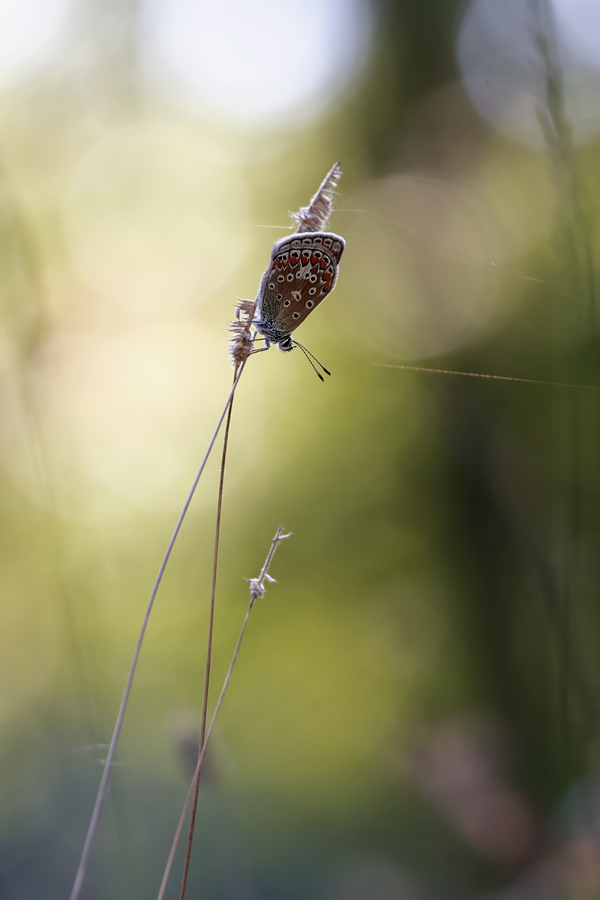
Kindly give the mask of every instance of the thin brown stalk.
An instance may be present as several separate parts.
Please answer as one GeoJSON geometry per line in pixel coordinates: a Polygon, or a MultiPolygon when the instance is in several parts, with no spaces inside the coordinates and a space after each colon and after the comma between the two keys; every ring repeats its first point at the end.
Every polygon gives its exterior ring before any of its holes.
{"type": "Polygon", "coordinates": [[[142,646],[153,605],[176,540],[196,489],[226,415],[229,413],[237,385],[241,377],[245,364],[243,363],[236,374],[233,386],[191,488],[186,499],[160,566],[147,606],[139,633],[108,753],[84,845],[69,900],[78,900],[81,892],[98,823],[101,809],[104,800],[120,734],[142,646]]]}
{"type": "Polygon", "coordinates": [[[195,770],[190,785],[175,834],[156,900],[163,900],[178,844],[183,830],[190,803],[197,793],[201,769],[211,735],[228,687],[252,610],[256,600],[264,596],[265,590],[264,581],[275,581],[267,574],[276,549],[280,542],[291,535],[283,533],[283,529],[281,525],[277,530],[273,539],[259,577],[255,579],[249,579],[251,599],[243,622],[229,667],[204,740],[201,744],[195,770]]]}
{"type": "MultiPolygon", "coordinates": [[[[199,747],[198,755],[203,757],[203,750],[205,739],[213,644],[216,589],[222,510],[225,471],[233,403],[232,397],[227,416],[225,428],[221,461],[216,517],[210,603],[204,685],[199,747]]],[[[192,809],[180,894],[180,900],[184,899],[188,875],[196,818],[201,768],[198,767],[195,783],[192,809]]],[[[237,368],[234,374],[234,383],[237,377],[237,368]]]]}
{"type": "Polygon", "coordinates": [[[596,385],[577,384],[522,378],[514,376],[504,376],[492,374],[468,372],[427,367],[398,364],[388,364],[374,363],[374,367],[392,368],[409,371],[469,377],[525,383],[529,384],[561,387],[565,388],[583,390],[600,391],[600,387],[596,385]]]}

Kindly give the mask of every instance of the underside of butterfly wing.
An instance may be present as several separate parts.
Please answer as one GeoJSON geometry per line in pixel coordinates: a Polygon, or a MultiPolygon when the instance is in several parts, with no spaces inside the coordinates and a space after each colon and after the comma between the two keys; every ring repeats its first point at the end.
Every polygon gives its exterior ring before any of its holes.
{"type": "Polygon", "coordinates": [[[339,263],[345,246],[344,240],[336,234],[319,232],[292,235],[279,241],[274,245],[271,255],[271,262],[262,279],[257,298],[258,302],[259,318],[255,323],[257,330],[268,340],[274,343],[284,342],[282,349],[291,349],[291,343],[285,340],[324,299],[333,289],[337,279],[339,263]]]}

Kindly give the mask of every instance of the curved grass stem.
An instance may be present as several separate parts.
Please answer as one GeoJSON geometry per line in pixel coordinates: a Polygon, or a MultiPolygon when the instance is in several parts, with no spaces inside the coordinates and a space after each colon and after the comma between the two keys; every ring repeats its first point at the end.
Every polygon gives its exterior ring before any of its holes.
{"type": "Polygon", "coordinates": [[[103,802],[105,797],[111,770],[131,691],[135,673],[147,627],[156,596],[175,543],[194,494],[224,420],[229,413],[235,392],[245,366],[245,361],[236,373],[233,385],[201,464],[183,506],[160,566],[146,609],[138,637],[115,725],[95,803],[69,900],[78,900],[82,888],[103,802]]]}
{"type": "MultiPolygon", "coordinates": [[[[205,739],[213,644],[215,603],[222,510],[225,471],[233,404],[233,395],[229,404],[224,434],[220,471],[216,517],[209,617],[204,685],[198,758],[203,757],[203,751],[205,739]]],[[[180,900],[184,899],[188,875],[195,825],[201,769],[199,766],[195,784],[191,816],[180,894],[180,900]]],[[[234,375],[234,384],[237,378],[237,368],[234,375]]]]}

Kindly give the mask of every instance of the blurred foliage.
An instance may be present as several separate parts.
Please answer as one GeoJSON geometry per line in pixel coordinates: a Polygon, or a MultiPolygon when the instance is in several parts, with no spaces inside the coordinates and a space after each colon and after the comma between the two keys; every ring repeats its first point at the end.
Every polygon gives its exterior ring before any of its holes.
{"type": "MultiPolygon", "coordinates": [[[[321,115],[296,122],[237,123],[171,100],[143,75],[141,4],[127,0],[74,0],[62,54],[0,92],[0,345],[1,673],[0,897],[64,897],[70,889],[145,603],[179,510],[230,386],[225,330],[238,296],[254,297],[273,240],[285,233],[287,211],[305,205],[335,158],[345,170],[331,227],[348,241],[335,294],[303,327],[301,339],[334,373],[323,387],[299,354],[266,353],[251,359],[236,397],[223,519],[213,689],[216,698],[246,609],[246,577],[257,575],[278,524],[293,532],[272,564],[277,582],[256,607],[214,739],[202,793],[189,896],[364,900],[441,897],[600,897],[598,788],[600,456],[596,245],[598,141],[573,148],[567,126],[536,150],[505,138],[478,119],[455,68],[455,43],[465,4],[446,0],[373,0],[374,35],[367,65],[321,115]],[[502,381],[409,371],[403,365],[506,376],[502,381]]],[[[192,766],[202,688],[218,463],[214,455],[175,550],[148,631],[84,897],[150,897],[156,892],[192,766]]],[[[549,129],[565,111],[558,81],[547,80],[549,129]]]]}

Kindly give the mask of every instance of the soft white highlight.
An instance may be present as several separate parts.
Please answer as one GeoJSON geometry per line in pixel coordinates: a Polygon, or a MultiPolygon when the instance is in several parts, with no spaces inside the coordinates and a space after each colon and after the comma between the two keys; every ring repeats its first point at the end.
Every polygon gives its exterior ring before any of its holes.
{"type": "Polygon", "coordinates": [[[256,0],[251,3],[230,0],[143,0],[141,33],[147,73],[161,91],[230,118],[247,122],[261,122],[273,127],[303,121],[322,112],[362,70],[367,57],[373,29],[371,7],[365,0],[256,0]]]}

